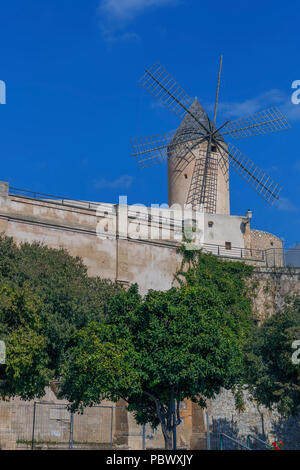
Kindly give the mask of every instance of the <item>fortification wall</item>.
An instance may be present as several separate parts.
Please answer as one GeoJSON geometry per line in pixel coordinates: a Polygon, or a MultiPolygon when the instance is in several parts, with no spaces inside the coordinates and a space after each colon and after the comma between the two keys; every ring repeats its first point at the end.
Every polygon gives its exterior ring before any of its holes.
{"type": "Polygon", "coordinates": [[[173,242],[166,242],[157,240],[143,239],[143,230],[140,230],[140,224],[132,222],[131,230],[136,230],[136,237],[129,238],[115,235],[110,232],[110,227],[103,226],[103,220],[106,220],[109,207],[103,207],[102,212],[82,207],[72,207],[71,203],[63,205],[50,201],[35,200],[13,196],[3,197],[0,192],[0,231],[14,238],[16,243],[37,241],[54,248],[62,247],[68,250],[71,255],[81,257],[91,276],[99,276],[125,284],[138,282],[142,295],[149,289],[169,289],[173,280],[173,274],[180,265],[180,257],[176,252],[177,243],[173,242]],[[101,236],[97,236],[97,229],[100,225],[101,236]]]}
{"type": "MultiPolygon", "coordinates": [[[[81,207],[72,205],[72,200],[65,204],[55,202],[8,195],[8,186],[0,182],[0,231],[13,238],[18,243],[39,241],[53,248],[64,247],[74,256],[80,256],[86,265],[91,276],[101,276],[124,284],[139,283],[141,294],[146,293],[148,289],[166,290],[171,287],[174,274],[180,265],[181,257],[176,251],[178,244],[174,240],[166,241],[145,239],[145,233],[152,228],[146,220],[142,225],[132,221],[132,228],[136,235],[130,239],[121,234],[114,236],[108,227],[102,231],[101,236],[97,236],[97,225],[103,225],[104,218],[112,211],[113,205],[103,206],[99,212],[83,203],[81,207]]],[[[239,415],[235,410],[232,394],[224,392],[209,404],[210,415],[215,431],[223,423],[228,431],[230,424],[233,435],[238,427],[242,436],[257,429],[257,433],[266,432],[272,438],[280,438],[286,442],[289,438],[289,429],[293,429],[295,440],[288,445],[295,447],[299,430],[294,422],[288,424],[281,421],[276,415],[264,410],[262,415],[250,401],[246,412],[239,415]]],[[[261,321],[283,306],[284,295],[294,293],[300,293],[300,270],[268,269],[256,260],[251,262],[256,265],[254,277],[256,283],[254,305],[257,320],[261,321]]],[[[205,443],[205,427],[204,413],[197,405],[189,403],[183,406],[182,413],[185,421],[179,430],[179,445],[195,448],[203,448],[205,443]]],[[[114,425],[114,431],[117,441],[133,448],[140,448],[142,441],[140,431],[136,426],[131,415],[119,410],[114,425]]],[[[14,401],[14,406],[10,403],[0,403],[1,411],[0,446],[13,448],[16,444],[14,425],[21,420],[16,418],[17,409],[14,401]]],[[[248,223],[245,230],[245,247],[250,248],[259,248],[264,249],[281,247],[281,241],[272,235],[257,231],[250,231],[248,223]]],[[[149,446],[162,445],[161,434],[154,435],[149,446]]],[[[52,403],[57,403],[56,397],[51,396],[52,403]]],[[[18,406],[28,406],[23,402],[18,402],[18,406]]],[[[24,427],[28,426],[24,420],[24,427]]]]}

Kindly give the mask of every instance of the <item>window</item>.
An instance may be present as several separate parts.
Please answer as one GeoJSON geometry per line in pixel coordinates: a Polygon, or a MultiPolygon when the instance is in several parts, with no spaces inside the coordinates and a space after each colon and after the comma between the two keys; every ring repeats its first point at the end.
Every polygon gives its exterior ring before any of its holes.
{"type": "Polygon", "coordinates": [[[185,179],[188,179],[188,175],[186,174],[184,174],[185,179]]]}
{"type": "Polygon", "coordinates": [[[208,227],[211,228],[212,228],[214,224],[213,221],[209,221],[208,223],[208,227]]]}
{"type": "Polygon", "coordinates": [[[225,242],[225,249],[227,250],[231,250],[231,242],[225,242]]]}
{"type": "Polygon", "coordinates": [[[217,151],[217,147],[214,145],[212,145],[211,148],[211,152],[216,153],[217,151]]]}

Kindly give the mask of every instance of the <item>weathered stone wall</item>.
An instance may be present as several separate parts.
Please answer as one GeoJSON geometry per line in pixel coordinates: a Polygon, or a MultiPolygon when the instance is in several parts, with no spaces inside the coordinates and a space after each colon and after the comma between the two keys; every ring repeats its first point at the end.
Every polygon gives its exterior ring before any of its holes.
{"type": "Polygon", "coordinates": [[[275,235],[259,230],[251,229],[251,240],[252,246],[258,249],[266,250],[273,249],[282,249],[282,240],[275,236],[275,235]]]}
{"type": "Polygon", "coordinates": [[[281,310],[285,302],[286,296],[296,295],[300,295],[300,269],[294,268],[256,268],[253,277],[253,281],[258,284],[254,292],[255,296],[253,300],[254,307],[254,311],[257,321],[261,322],[272,315],[277,311],[281,310]]]}
{"type": "Polygon", "coordinates": [[[176,252],[176,243],[140,239],[139,232],[136,239],[117,237],[103,230],[101,236],[97,236],[97,228],[105,217],[105,206],[102,213],[91,210],[70,205],[63,205],[50,201],[33,200],[11,196],[3,198],[0,193],[0,231],[13,238],[17,243],[38,241],[54,248],[62,247],[68,250],[71,255],[81,257],[86,265],[91,276],[99,276],[126,284],[138,282],[142,294],[151,289],[169,289],[173,280],[173,274],[180,265],[180,257],[176,252]]]}
{"type": "MultiPolygon", "coordinates": [[[[238,440],[246,445],[248,435],[251,434],[270,444],[274,441],[278,442],[281,440],[284,444],[284,449],[295,449],[300,450],[300,418],[283,419],[277,412],[268,410],[262,406],[258,406],[256,402],[249,400],[248,394],[244,393],[245,404],[245,408],[243,412],[236,411],[235,407],[233,394],[229,391],[223,390],[221,394],[214,400],[210,402],[208,409],[212,434],[214,438],[212,440],[214,448],[218,448],[219,442],[218,433],[223,433],[233,438],[238,440]]],[[[239,449],[236,445],[225,439],[224,443],[227,449],[239,449]]],[[[264,446],[251,439],[251,445],[262,450],[264,446]]]]}

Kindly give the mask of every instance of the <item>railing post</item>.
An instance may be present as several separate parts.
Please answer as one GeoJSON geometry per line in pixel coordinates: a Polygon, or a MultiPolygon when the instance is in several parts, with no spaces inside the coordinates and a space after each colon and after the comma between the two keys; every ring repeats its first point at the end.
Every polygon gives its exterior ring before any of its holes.
{"type": "Polygon", "coordinates": [[[70,427],[70,431],[69,446],[69,450],[72,450],[73,448],[73,434],[74,428],[73,430],[74,424],[74,413],[72,412],[71,411],[70,427]]]}
{"type": "Polygon", "coordinates": [[[220,434],[220,450],[223,450],[223,436],[224,435],[220,434]]]}
{"type": "Polygon", "coordinates": [[[34,402],[33,419],[32,435],[32,439],[31,450],[34,450],[34,446],[35,432],[35,428],[36,412],[36,402],[34,402]]]}
{"type": "Polygon", "coordinates": [[[113,428],[114,412],[114,408],[112,405],[111,410],[111,421],[110,438],[110,448],[112,451],[113,443],[113,428]]]}
{"type": "Polygon", "coordinates": [[[173,450],[176,450],[177,448],[177,433],[176,420],[176,416],[175,399],[173,398],[173,432],[173,450]]]}
{"type": "Polygon", "coordinates": [[[210,433],[210,429],[209,416],[208,412],[206,412],[206,416],[207,430],[207,450],[211,450],[211,446],[210,433]]]}
{"type": "Polygon", "coordinates": [[[146,450],[146,428],[145,424],[143,424],[142,431],[142,450],[146,450]]]}

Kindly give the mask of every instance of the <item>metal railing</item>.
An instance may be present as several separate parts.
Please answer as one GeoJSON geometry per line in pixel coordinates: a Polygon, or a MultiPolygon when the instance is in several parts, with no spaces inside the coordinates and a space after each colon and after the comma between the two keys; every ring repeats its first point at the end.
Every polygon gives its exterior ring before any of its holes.
{"type": "Polygon", "coordinates": [[[236,258],[244,260],[249,260],[256,261],[265,262],[265,251],[260,249],[252,249],[236,247],[232,247],[228,248],[224,245],[216,245],[204,243],[203,246],[203,250],[211,253],[218,256],[232,258],[236,258]]]}
{"type": "Polygon", "coordinates": [[[247,445],[250,449],[251,447],[251,439],[261,444],[269,450],[271,447],[268,443],[257,437],[251,434],[250,433],[247,437],[247,445]]]}
{"type": "Polygon", "coordinates": [[[242,449],[247,450],[251,450],[251,448],[239,441],[223,433],[220,433],[220,440],[219,444],[220,446],[220,450],[226,450],[224,447],[224,441],[229,440],[229,441],[234,443],[234,444],[242,449]]]}
{"type": "MultiPolygon", "coordinates": [[[[52,195],[44,193],[40,193],[35,191],[26,190],[18,188],[13,187],[9,187],[9,195],[19,197],[37,200],[42,201],[48,201],[59,205],[70,206],[92,210],[97,210],[98,206],[106,206],[105,204],[101,203],[78,200],[73,199],[60,196],[52,195]]],[[[109,207],[109,203],[107,206],[109,207]]]]}
{"type": "Polygon", "coordinates": [[[266,263],[267,267],[283,267],[300,268],[300,249],[296,247],[294,248],[275,248],[269,249],[265,251],[266,263]]]}

